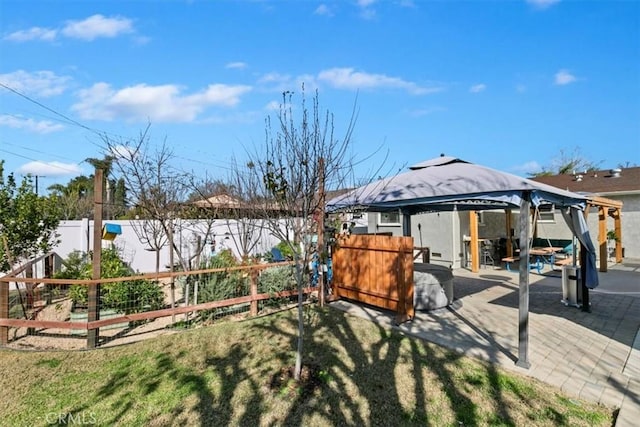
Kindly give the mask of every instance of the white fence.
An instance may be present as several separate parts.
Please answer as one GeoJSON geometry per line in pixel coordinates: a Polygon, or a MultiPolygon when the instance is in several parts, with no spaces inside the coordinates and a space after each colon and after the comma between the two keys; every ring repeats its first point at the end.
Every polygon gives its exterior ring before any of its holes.
{"type": "MultiPolygon", "coordinates": [[[[203,248],[201,256],[211,255],[212,244],[215,240],[215,252],[229,248],[239,259],[244,252],[241,248],[241,233],[251,233],[246,239],[256,243],[249,252],[250,256],[266,253],[279,242],[269,231],[254,220],[250,232],[244,222],[221,219],[213,221],[187,220],[176,219],[174,223],[174,241],[187,264],[197,262],[198,248],[203,248]]],[[[103,247],[113,245],[120,250],[125,261],[129,263],[133,269],[142,272],[154,272],[156,267],[156,250],[140,240],[139,233],[146,222],[141,220],[109,221],[103,223],[120,225],[122,233],[112,241],[103,241],[103,247]]],[[[77,221],[61,221],[57,230],[60,242],[53,250],[64,259],[74,250],[86,253],[93,249],[93,220],[84,219],[77,221]]],[[[160,270],[169,269],[170,251],[167,236],[161,233],[158,239],[160,270]]],[[[174,263],[179,264],[178,254],[174,253],[174,263]]]]}

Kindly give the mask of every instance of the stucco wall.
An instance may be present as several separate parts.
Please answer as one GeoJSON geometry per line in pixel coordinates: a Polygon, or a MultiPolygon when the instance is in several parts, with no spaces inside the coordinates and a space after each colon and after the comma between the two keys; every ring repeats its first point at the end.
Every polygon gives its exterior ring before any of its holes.
{"type": "MultiPolygon", "coordinates": [[[[470,236],[469,221],[469,212],[443,212],[416,215],[412,217],[412,234],[415,246],[420,246],[420,237],[424,246],[430,247],[432,255],[431,259],[432,263],[458,268],[465,265],[465,261],[469,252],[468,243],[465,243],[465,236],[470,236]],[[417,227],[421,224],[421,230],[417,227]]],[[[640,196],[631,195],[629,196],[609,197],[623,202],[622,217],[622,242],[626,259],[640,259],[640,196]]],[[[499,239],[507,236],[505,210],[496,210],[482,212],[482,221],[478,226],[479,238],[499,239]]],[[[554,220],[549,222],[538,221],[536,235],[541,238],[570,240],[573,235],[559,212],[556,212],[554,220]]],[[[373,213],[369,215],[369,233],[390,232],[394,235],[402,235],[402,226],[380,226],[378,214],[373,213]]],[[[587,222],[594,245],[598,243],[598,209],[592,209],[587,217],[587,222]]],[[[511,222],[515,239],[519,236],[519,210],[513,209],[511,215],[511,222]]],[[[606,230],[614,230],[614,219],[608,216],[606,230]]],[[[529,224],[533,234],[533,224],[529,224]]]]}

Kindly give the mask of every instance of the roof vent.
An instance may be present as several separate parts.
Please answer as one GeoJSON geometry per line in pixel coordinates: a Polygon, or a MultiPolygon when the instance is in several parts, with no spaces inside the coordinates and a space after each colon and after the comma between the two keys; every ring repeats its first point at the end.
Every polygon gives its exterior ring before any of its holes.
{"type": "Polygon", "coordinates": [[[575,177],[575,181],[579,181],[578,182],[582,181],[583,177],[583,175],[581,174],[576,174],[575,177]]]}
{"type": "Polygon", "coordinates": [[[621,175],[622,169],[620,168],[610,169],[611,177],[615,178],[619,178],[621,175]]]}

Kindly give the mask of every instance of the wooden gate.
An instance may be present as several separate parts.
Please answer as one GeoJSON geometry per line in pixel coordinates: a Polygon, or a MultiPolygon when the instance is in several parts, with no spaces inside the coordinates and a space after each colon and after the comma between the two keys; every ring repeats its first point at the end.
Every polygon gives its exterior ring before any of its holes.
{"type": "Polygon", "coordinates": [[[414,317],[413,298],[413,237],[396,237],[376,235],[352,235],[344,238],[339,238],[333,254],[333,291],[336,298],[344,298],[391,310],[397,313],[396,322],[400,323],[414,317]]]}

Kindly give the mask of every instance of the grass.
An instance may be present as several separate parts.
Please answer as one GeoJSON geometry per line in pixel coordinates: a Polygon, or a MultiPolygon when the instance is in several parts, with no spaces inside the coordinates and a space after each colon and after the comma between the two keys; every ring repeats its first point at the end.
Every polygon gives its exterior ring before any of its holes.
{"type": "Polygon", "coordinates": [[[282,375],[293,363],[296,323],[295,310],[243,321],[231,321],[116,348],[75,352],[38,352],[0,351],[0,365],[5,369],[0,381],[3,398],[0,426],[27,426],[83,424],[134,426],[219,426],[324,425],[391,426],[413,425],[430,426],[612,426],[613,409],[569,398],[553,387],[466,357],[429,343],[414,339],[336,310],[306,307],[305,365],[313,368],[314,381],[301,385],[282,375]]]}

